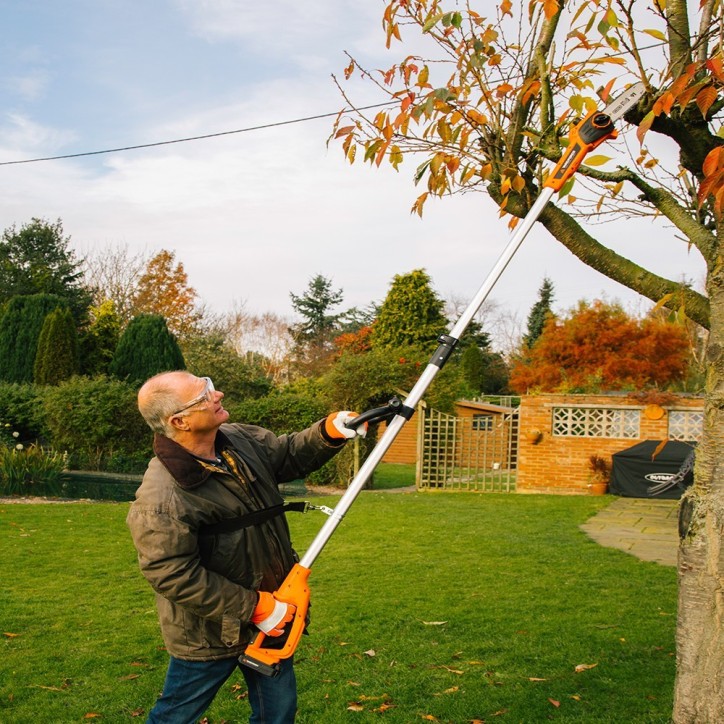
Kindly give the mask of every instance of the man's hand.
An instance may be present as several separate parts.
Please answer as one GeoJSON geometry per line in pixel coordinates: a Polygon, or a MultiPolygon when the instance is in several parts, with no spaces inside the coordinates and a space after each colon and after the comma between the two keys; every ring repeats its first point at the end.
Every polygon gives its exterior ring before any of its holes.
{"type": "Polygon", "coordinates": [[[326,418],[324,426],[325,431],[328,437],[333,440],[352,439],[356,436],[365,437],[368,425],[367,422],[354,429],[348,427],[345,425],[359,415],[358,413],[349,411],[341,411],[332,413],[326,418]]]}
{"type": "Polygon", "coordinates": [[[251,622],[255,625],[266,635],[273,637],[281,636],[284,632],[284,625],[293,620],[296,609],[294,605],[285,603],[277,600],[271,593],[259,591],[258,593],[259,599],[251,618],[251,622]]]}

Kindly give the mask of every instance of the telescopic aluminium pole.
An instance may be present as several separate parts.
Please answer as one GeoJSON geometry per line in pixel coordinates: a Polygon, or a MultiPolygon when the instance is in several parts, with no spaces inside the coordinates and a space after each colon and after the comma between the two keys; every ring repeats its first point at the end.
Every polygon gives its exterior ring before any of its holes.
{"type": "MultiPolygon", "coordinates": [[[[294,653],[304,628],[309,599],[307,581],[311,566],[320,554],[352,504],[406,422],[410,419],[428,387],[449,358],[463,333],[484,302],[555,192],[574,174],[587,154],[607,139],[617,137],[614,123],[643,96],[644,88],[640,83],[631,87],[609,105],[603,112],[593,111],[571,130],[568,146],[561,159],[545,181],[543,189],[526,216],[518,226],[503,252],[474,297],[448,334],[441,335],[438,340],[440,344],[423,372],[404,401],[395,407],[395,413],[382,436],[366,459],[298,564],[296,564],[274,596],[279,600],[294,604],[297,608],[286,643],[281,649],[263,648],[264,634],[260,632],[240,658],[241,663],[267,675],[275,675],[280,659],[288,658],[294,653]]],[[[364,413],[347,425],[352,428],[370,418],[364,413]]]]}

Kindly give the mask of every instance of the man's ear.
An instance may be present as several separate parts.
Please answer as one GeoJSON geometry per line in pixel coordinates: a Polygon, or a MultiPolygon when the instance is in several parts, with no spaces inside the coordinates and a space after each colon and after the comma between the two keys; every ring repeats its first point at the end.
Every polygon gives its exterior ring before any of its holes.
{"type": "Polygon", "coordinates": [[[185,416],[179,415],[177,416],[172,416],[170,419],[170,423],[174,430],[185,431],[189,429],[189,426],[185,416]]]}

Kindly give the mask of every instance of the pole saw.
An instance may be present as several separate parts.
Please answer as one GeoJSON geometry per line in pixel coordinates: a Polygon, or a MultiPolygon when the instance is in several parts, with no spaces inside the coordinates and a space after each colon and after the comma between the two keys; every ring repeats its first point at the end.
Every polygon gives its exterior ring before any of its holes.
{"type": "Polygon", "coordinates": [[[278,673],[280,660],[290,658],[296,649],[304,629],[310,594],[307,584],[311,566],[320,554],[352,504],[406,422],[410,419],[428,387],[450,357],[462,334],[478,311],[554,193],[559,191],[578,169],[587,154],[606,140],[618,136],[614,125],[630,109],[634,107],[645,91],[644,83],[637,83],[626,90],[609,104],[603,111],[591,111],[570,130],[568,145],[560,160],[545,181],[541,193],[512,236],[506,247],[473,299],[449,332],[438,337],[439,345],[427,366],[404,401],[394,398],[385,406],[364,412],[346,425],[356,427],[366,422],[386,420],[388,424],[384,433],[363,464],[334,509],[321,507],[329,516],[300,561],[295,565],[274,595],[277,600],[296,606],[296,610],[285,643],[279,648],[264,647],[265,634],[260,631],[239,659],[240,663],[268,676],[278,673]]]}

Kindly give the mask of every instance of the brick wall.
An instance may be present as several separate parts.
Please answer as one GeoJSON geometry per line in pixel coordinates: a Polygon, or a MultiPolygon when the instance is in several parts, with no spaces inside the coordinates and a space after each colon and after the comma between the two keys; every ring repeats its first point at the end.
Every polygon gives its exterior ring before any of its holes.
{"type": "Polygon", "coordinates": [[[595,453],[610,462],[612,454],[644,440],[668,440],[668,415],[670,410],[703,410],[703,398],[679,396],[675,403],[659,406],[631,402],[625,396],[613,395],[535,395],[522,398],[520,410],[518,456],[517,491],[532,493],[589,493],[589,457],[595,453]],[[640,436],[636,438],[570,437],[552,435],[553,407],[594,407],[640,410],[640,436]]]}

